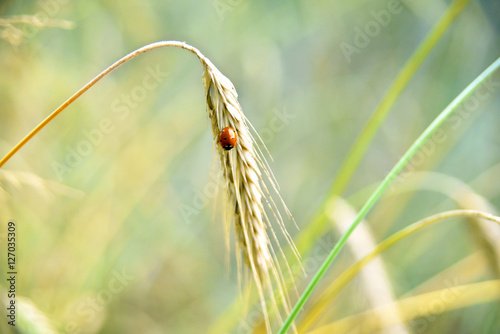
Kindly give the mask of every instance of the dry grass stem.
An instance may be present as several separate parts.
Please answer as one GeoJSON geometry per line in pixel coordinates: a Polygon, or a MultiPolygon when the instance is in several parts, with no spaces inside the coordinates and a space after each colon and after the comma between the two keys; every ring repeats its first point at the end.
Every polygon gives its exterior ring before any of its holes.
{"type": "Polygon", "coordinates": [[[394,305],[385,305],[357,314],[346,317],[322,327],[309,332],[310,334],[351,333],[379,333],[384,331],[386,326],[391,325],[386,323],[383,324],[379,322],[380,314],[387,312],[388,308],[398,307],[404,316],[403,322],[418,318],[435,317],[439,314],[479,304],[497,301],[500,296],[500,280],[491,280],[482,282],[463,285],[453,287],[453,298],[449,298],[446,303],[442,302],[438,304],[443,306],[437,311],[428,306],[438,301],[442,301],[444,295],[450,295],[450,287],[443,289],[422,294],[398,300],[394,305]]]}
{"type": "MultiPolygon", "coordinates": [[[[171,46],[185,49],[195,54],[203,65],[203,81],[206,94],[207,108],[215,140],[222,129],[228,126],[234,129],[238,138],[235,148],[230,151],[224,151],[220,145],[215,145],[220,162],[223,176],[228,210],[230,214],[227,220],[228,223],[234,222],[238,248],[237,255],[241,278],[241,253],[256,283],[265,319],[267,331],[271,332],[271,328],[266,303],[266,295],[271,301],[278,319],[282,321],[273,290],[274,284],[287,313],[290,309],[285,280],[269,236],[270,234],[279,247],[278,239],[271,225],[271,220],[266,213],[264,206],[268,206],[288,242],[299,258],[298,253],[290,236],[287,232],[278,206],[271,197],[269,189],[263,181],[262,171],[269,180],[268,184],[276,193],[288,217],[293,221],[289,212],[279,194],[277,184],[263,155],[250,132],[250,127],[255,131],[244,115],[238,102],[236,90],[230,80],[226,77],[197,49],[183,42],[175,41],[161,41],[144,46],[128,54],[111,65],[81,88],[29,133],[9,152],[0,161],[0,168],[43,128],[91,87],[121,65],[143,53],[161,47],[171,46]]],[[[285,258],[286,265],[293,280],[293,276],[285,258]]],[[[280,246],[280,253],[284,255],[280,246]]]]}

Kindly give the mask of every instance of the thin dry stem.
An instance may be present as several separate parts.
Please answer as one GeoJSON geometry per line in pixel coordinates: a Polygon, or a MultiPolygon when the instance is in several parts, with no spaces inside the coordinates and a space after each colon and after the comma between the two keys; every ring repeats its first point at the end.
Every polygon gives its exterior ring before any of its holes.
{"type": "Polygon", "coordinates": [[[128,54],[110,66],[85,85],[55,110],[45,119],[29,133],[12,149],[0,160],[0,168],[16,153],[43,128],[84,93],[103,78],[121,65],[140,54],[160,47],[169,46],[181,47],[197,55],[200,60],[204,59],[204,56],[195,48],[183,42],[173,41],[161,41],[144,46],[128,54]]]}

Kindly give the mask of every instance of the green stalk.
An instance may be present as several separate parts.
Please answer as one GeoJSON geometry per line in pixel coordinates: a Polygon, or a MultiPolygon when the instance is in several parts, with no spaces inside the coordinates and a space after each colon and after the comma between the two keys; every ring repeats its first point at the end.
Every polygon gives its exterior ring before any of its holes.
{"type": "Polygon", "coordinates": [[[450,25],[461,12],[470,0],[456,0],[422,43],[413,54],[399,73],[391,87],[365,127],[354,145],[350,151],[337,176],[329,192],[329,196],[340,196],[344,190],[360,162],[373,138],[379,128],[387,116],[390,110],[412,77],[450,25]]]}
{"type": "Polygon", "coordinates": [[[371,117],[348,154],[326,196],[316,215],[309,226],[301,233],[298,240],[296,240],[296,245],[300,252],[305,252],[308,246],[323,233],[323,226],[327,219],[325,211],[331,198],[341,196],[369,146],[373,138],[388,114],[394,104],[415,73],[451,24],[463,10],[470,0],[455,0],[440,20],[433,28],[411,56],[398,74],[392,85],[371,117]]]}
{"type": "Polygon", "coordinates": [[[402,170],[408,162],[431,136],[456,109],[474,90],[500,67],[500,57],[493,63],[459,94],[436,118],[415,141],[384,179],[362,208],[349,228],[341,237],[319,269],[307,287],[283,325],[278,334],[285,334],[290,327],[300,311],[312,293],[319,281],[333,262],[336,257],[354,230],[375,204],[380,197],[389,186],[393,180],[402,170]]]}

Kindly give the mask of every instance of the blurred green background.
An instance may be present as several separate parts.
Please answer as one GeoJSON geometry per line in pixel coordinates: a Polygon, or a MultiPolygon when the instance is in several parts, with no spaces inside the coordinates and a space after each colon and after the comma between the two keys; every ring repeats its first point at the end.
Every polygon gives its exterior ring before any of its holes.
{"type": "MultiPolygon", "coordinates": [[[[214,191],[212,136],[206,116],[199,60],[184,50],[170,48],[151,51],[123,65],[80,98],[31,141],[0,170],[0,246],[4,249],[7,221],[14,220],[18,227],[18,295],[29,319],[19,328],[19,333],[205,333],[233,303],[240,304],[234,257],[227,268],[222,219],[214,191]]],[[[45,0],[0,2],[0,18],[40,14],[39,19],[49,18],[44,27],[22,22],[0,25],[0,153],[5,155],[20,139],[80,87],[121,56],[145,44],[161,40],[181,40],[199,48],[235,85],[245,114],[263,138],[274,160],[270,165],[281,187],[281,194],[302,230],[310,223],[355,140],[409,57],[448,8],[450,1],[408,1],[398,4],[400,10],[363,39],[360,35],[382,10],[387,11],[392,1],[177,1],[96,1],[45,0]],[[346,57],[342,45],[357,47],[357,51],[346,57]]],[[[372,190],[437,114],[500,54],[499,6],[497,0],[471,1],[440,40],[409,83],[378,132],[343,196],[355,210],[360,208],[372,190]]],[[[403,185],[414,189],[387,196],[367,219],[376,243],[410,223],[434,213],[459,207],[478,208],[471,196],[479,196],[492,214],[500,205],[500,112],[500,76],[496,76],[489,95],[461,113],[460,119],[444,128],[447,138],[415,165],[415,172],[435,171],[427,181],[417,182],[423,173],[408,173],[403,185]],[[464,191],[466,199],[457,205],[450,197],[464,191]]],[[[446,288],[445,282],[471,283],[498,278],[498,248],[474,222],[454,220],[411,236],[383,256],[396,298],[406,295],[425,281],[436,280],[430,290],[446,288]],[[472,273],[466,264],[450,274],[446,269],[475,255],[481,264],[472,273]]],[[[489,301],[405,324],[407,333],[500,333],[499,303],[489,301]]],[[[370,302],[364,299],[363,280],[354,280],[331,305],[332,311],[325,323],[370,309],[370,302]]],[[[346,249],[330,274],[335,277],[356,260],[346,249]]],[[[0,326],[1,333],[15,333],[2,319],[0,326]]],[[[333,227],[326,237],[336,240],[340,234],[333,227]]],[[[2,250],[0,277],[4,277],[5,254],[2,250]]],[[[302,291],[308,279],[298,279],[298,290],[302,291]]],[[[287,226],[293,237],[299,233],[291,223],[287,226]]],[[[320,261],[307,272],[311,277],[320,261]]],[[[244,333],[241,328],[226,332],[244,333]]]]}

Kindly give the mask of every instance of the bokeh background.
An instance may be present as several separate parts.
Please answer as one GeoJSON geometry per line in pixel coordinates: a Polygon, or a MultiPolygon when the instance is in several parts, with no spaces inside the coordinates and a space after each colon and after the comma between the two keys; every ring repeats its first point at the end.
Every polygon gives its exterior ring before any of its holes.
{"type": "MultiPolygon", "coordinates": [[[[227,266],[223,224],[215,189],[218,185],[211,133],[206,115],[200,64],[192,54],[178,48],[152,50],[122,66],[81,97],[31,141],[0,170],[0,244],[5,249],[7,221],[16,221],[18,232],[18,301],[23,310],[15,330],[0,319],[0,333],[250,333],[259,330],[259,316],[249,320],[242,310],[233,249],[227,266]]],[[[0,156],[6,154],[23,136],[80,87],[114,61],[138,47],[159,40],[182,40],[198,48],[235,84],[244,112],[263,138],[274,160],[269,163],[281,187],[281,194],[302,231],[311,223],[352,145],[410,56],[449,7],[452,1],[259,1],[219,0],[197,1],[118,1],[24,0],[0,2],[0,19],[29,15],[23,21],[0,24],[0,156]],[[398,6],[370,36],[360,37],[381,12],[398,6]],[[350,55],[345,45],[356,48],[350,55]]],[[[409,224],[435,213],[456,208],[480,209],[495,214],[500,207],[500,83],[499,75],[481,91],[487,92],[444,129],[445,140],[435,143],[405,175],[404,182],[380,202],[364,224],[375,244],[409,224]]],[[[497,0],[471,1],[453,22],[406,87],[385,120],[343,194],[344,204],[355,212],[363,205],[369,194],[421,132],[458,93],[500,55],[500,12],[497,0]]],[[[416,233],[383,254],[382,259],[393,300],[460,285],[499,279],[499,226],[480,227],[476,221],[454,219],[416,233]]],[[[401,326],[378,329],[350,328],[351,333],[500,333],[499,300],[480,301],[460,307],[439,301],[423,305],[401,326]]],[[[366,278],[357,277],[331,302],[322,318],[312,329],[374,308],[366,278]]],[[[339,236],[337,225],[328,221],[324,235],[309,242],[307,249],[319,249],[305,267],[310,278],[339,236]]],[[[326,286],[358,258],[349,244],[303,311],[308,311],[326,286]]],[[[6,253],[0,252],[0,278],[6,274],[6,253]]],[[[298,277],[297,288],[302,292],[309,278],[298,277]]],[[[291,223],[287,226],[293,237],[300,233],[291,223]]],[[[6,283],[0,283],[4,301],[6,283]]],[[[259,310],[249,302],[248,310],[259,310]]]]}

